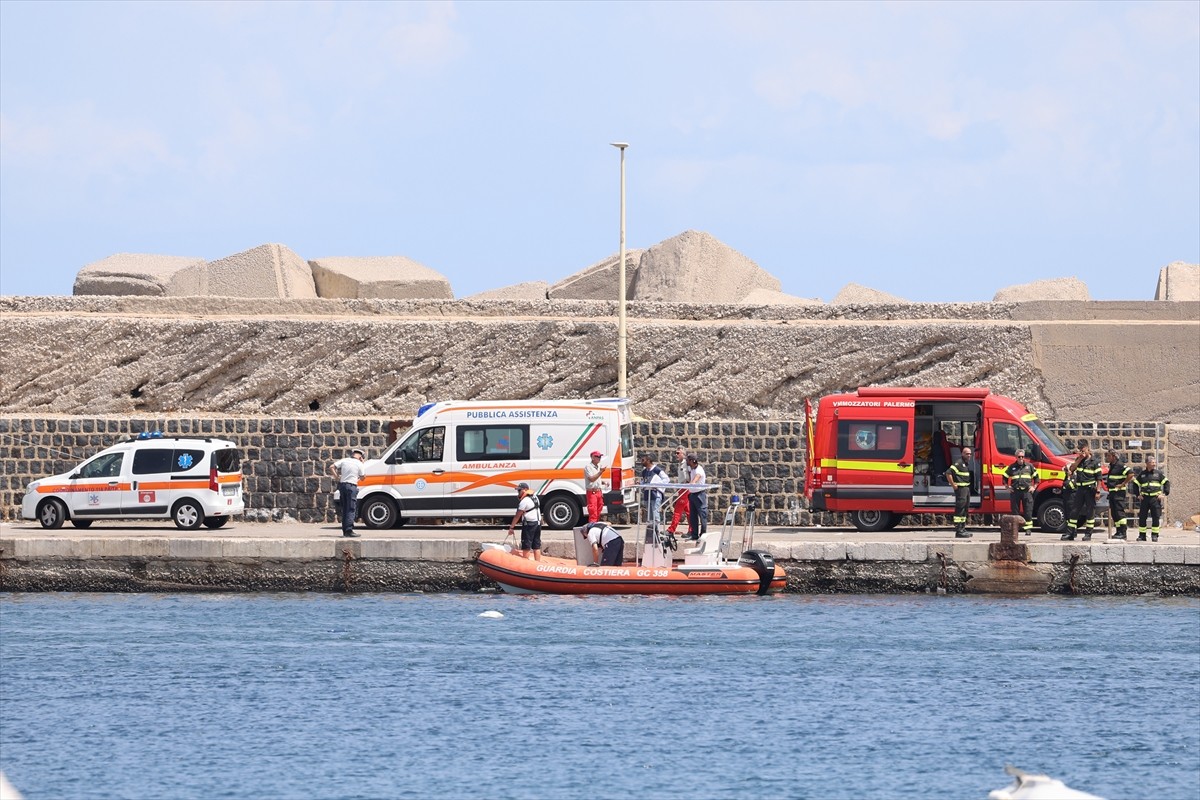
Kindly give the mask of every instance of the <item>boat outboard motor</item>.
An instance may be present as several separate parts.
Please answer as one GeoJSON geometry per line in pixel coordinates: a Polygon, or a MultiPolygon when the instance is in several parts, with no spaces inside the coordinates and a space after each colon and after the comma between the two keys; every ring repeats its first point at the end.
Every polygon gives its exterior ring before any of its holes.
{"type": "Polygon", "coordinates": [[[742,553],[738,562],[740,566],[746,566],[752,568],[758,574],[760,583],[756,595],[766,595],[770,589],[771,583],[774,577],[775,563],[772,554],[762,550],[747,550],[742,553]]]}

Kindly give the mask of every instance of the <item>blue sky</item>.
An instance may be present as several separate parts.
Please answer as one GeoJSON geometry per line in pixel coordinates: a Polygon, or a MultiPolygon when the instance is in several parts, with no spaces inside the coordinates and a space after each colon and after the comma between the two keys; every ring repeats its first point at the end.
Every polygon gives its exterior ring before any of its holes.
{"type": "Polygon", "coordinates": [[[607,143],[627,140],[627,244],[644,248],[689,229],[707,231],[780,279],[785,293],[828,300],[851,281],[919,301],[983,301],[1008,284],[1077,275],[1096,299],[1150,299],[1161,267],[1174,260],[1200,262],[1200,2],[807,3],[566,3],[4,2],[0,2],[0,294],[67,295],[81,266],[122,251],[217,259],[268,242],[284,243],[303,257],[405,255],[447,276],[457,297],[529,280],[556,281],[617,251],[619,236],[619,153],[607,143]]]}

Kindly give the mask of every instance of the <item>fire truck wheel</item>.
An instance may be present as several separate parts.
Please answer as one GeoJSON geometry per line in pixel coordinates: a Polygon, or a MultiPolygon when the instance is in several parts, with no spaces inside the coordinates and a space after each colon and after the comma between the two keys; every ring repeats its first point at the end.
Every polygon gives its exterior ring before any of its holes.
{"type": "Polygon", "coordinates": [[[1058,498],[1046,500],[1037,510],[1036,514],[1039,526],[1042,531],[1048,533],[1059,533],[1066,529],[1066,513],[1063,501],[1058,498]]]}
{"type": "Polygon", "coordinates": [[[887,530],[893,530],[901,523],[904,518],[903,514],[892,513],[891,518],[886,527],[887,530]]]}
{"type": "Polygon", "coordinates": [[[851,519],[857,530],[864,532],[877,532],[887,529],[894,515],[892,512],[876,510],[851,511],[851,519]]]}

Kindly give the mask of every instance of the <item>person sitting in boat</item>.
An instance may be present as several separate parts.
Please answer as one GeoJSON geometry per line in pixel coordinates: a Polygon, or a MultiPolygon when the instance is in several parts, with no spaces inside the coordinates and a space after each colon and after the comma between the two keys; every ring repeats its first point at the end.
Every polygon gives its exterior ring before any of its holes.
{"type": "Polygon", "coordinates": [[[535,561],[541,561],[541,527],[540,504],[536,495],[531,493],[528,483],[522,482],[517,484],[518,504],[517,510],[508,529],[508,535],[512,535],[516,525],[520,522],[521,526],[521,543],[520,550],[516,552],[520,557],[530,558],[535,561]]]}
{"type": "Polygon", "coordinates": [[[624,541],[620,534],[605,521],[597,521],[584,526],[583,534],[592,548],[593,556],[593,562],[602,566],[620,566],[623,560],[624,550],[624,541]]]}

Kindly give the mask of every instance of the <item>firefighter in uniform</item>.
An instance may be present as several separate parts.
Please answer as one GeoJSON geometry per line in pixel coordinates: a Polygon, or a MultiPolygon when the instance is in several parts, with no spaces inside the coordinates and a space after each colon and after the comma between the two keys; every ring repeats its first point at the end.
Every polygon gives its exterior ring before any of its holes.
{"type": "Polygon", "coordinates": [[[1157,468],[1155,457],[1147,457],[1145,466],[1133,479],[1133,485],[1136,493],[1140,495],[1137,541],[1146,541],[1146,536],[1143,531],[1149,515],[1152,521],[1151,540],[1156,542],[1159,538],[1161,517],[1163,508],[1162,497],[1170,493],[1170,483],[1163,471],[1157,468]]]}
{"type": "Polygon", "coordinates": [[[1026,535],[1030,535],[1033,527],[1033,493],[1039,481],[1038,473],[1031,463],[1025,460],[1024,450],[1017,450],[1015,454],[1017,460],[1004,471],[1004,483],[1009,487],[1010,497],[1010,512],[1024,517],[1023,530],[1026,535]]]}
{"type": "Polygon", "coordinates": [[[1099,492],[1099,483],[1101,468],[1098,461],[1093,457],[1090,446],[1087,442],[1082,442],[1076,460],[1068,467],[1069,477],[1074,490],[1071,496],[1070,510],[1067,522],[1067,531],[1060,538],[1064,540],[1075,540],[1080,524],[1084,526],[1084,541],[1091,540],[1095,525],[1095,507],[1099,492]]]}
{"type": "Polygon", "coordinates": [[[1105,455],[1109,466],[1108,471],[1104,478],[1105,487],[1108,491],[1110,518],[1115,529],[1113,539],[1127,540],[1127,528],[1126,507],[1128,486],[1133,478],[1134,474],[1131,468],[1125,462],[1121,461],[1116,452],[1110,449],[1105,455]]]}
{"type": "Polygon", "coordinates": [[[953,487],[955,500],[955,507],[953,520],[956,538],[971,538],[971,534],[965,530],[968,516],[968,510],[973,479],[972,451],[968,446],[961,450],[960,458],[947,469],[945,476],[949,485],[953,487]]]}

